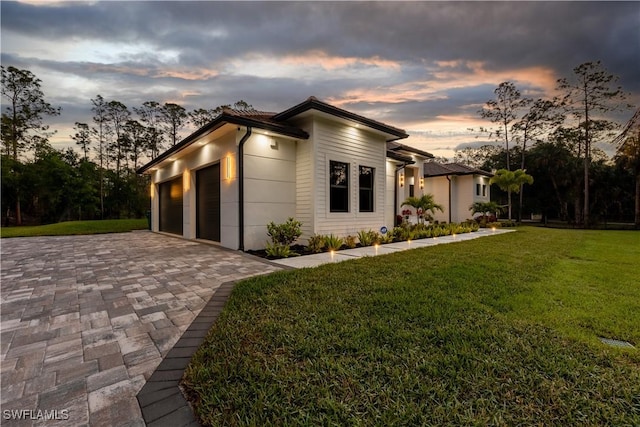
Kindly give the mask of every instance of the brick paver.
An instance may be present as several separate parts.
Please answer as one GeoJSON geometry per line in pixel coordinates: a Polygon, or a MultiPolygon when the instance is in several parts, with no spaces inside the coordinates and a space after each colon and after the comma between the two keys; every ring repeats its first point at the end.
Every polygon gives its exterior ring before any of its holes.
{"type": "Polygon", "coordinates": [[[163,235],[141,232],[88,236],[76,236],[3,239],[1,245],[0,365],[2,425],[61,425],[130,426],[145,425],[135,397],[171,349],[221,284],[258,274],[276,271],[278,267],[242,253],[163,235]],[[5,410],[20,411],[30,419],[55,415],[59,420],[7,420],[5,410]]]}

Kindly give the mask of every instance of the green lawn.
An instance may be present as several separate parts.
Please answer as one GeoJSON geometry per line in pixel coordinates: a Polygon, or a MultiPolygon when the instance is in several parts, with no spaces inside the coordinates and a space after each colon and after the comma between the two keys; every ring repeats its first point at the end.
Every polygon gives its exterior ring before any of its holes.
{"type": "Polygon", "coordinates": [[[640,425],[640,349],[621,350],[600,344],[599,336],[621,339],[640,347],[640,283],[637,264],[640,259],[640,232],[618,231],[589,231],[522,228],[513,233],[302,270],[282,272],[241,282],[236,287],[226,307],[186,371],[183,383],[203,424],[212,425],[640,425]]]}
{"type": "Polygon", "coordinates": [[[132,230],[147,229],[147,219],[123,219],[119,220],[71,221],[38,226],[2,227],[0,231],[1,238],[16,237],[46,236],[63,235],[97,234],[106,233],[127,232],[132,230]]]}

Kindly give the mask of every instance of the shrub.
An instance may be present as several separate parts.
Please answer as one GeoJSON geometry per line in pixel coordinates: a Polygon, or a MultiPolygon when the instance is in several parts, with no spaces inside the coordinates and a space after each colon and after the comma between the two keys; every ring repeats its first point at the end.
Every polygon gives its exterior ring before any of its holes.
{"type": "Polygon", "coordinates": [[[295,254],[291,250],[289,245],[285,245],[276,243],[269,243],[269,241],[266,245],[266,253],[268,257],[277,258],[286,258],[290,256],[295,254]]]}
{"type": "Polygon", "coordinates": [[[502,227],[513,227],[517,226],[517,223],[515,221],[511,220],[506,220],[501,222],[502,227]]]}
{"type": "Polygon", "coordinates": [[[352,249],[356,247],[356,237],[351,235],[349,235],[344,238],[344,243],[347,248],[352,249]]]}
{"type": "Polygon", "coordinates": [[[308,240],[308,244],[309,250],[313,253],[319,253],[323,251],[325,244],[325,236],[316,234],[313,234],[308,240]]]}
{"type": "Polygon", "coordinates": [[[325,240],[325,248],[330,251],[336,251],[340,249],[344,243],[342,238],[335,236],[332,234],[330,235],[325,237],[324,242],[325,240]]]}
{"type": "Polygon", "coordinates": [[[377,232],[376,232],[372,230],[364,231],[366,230],[362,230],[358,232],[358,239],[361,245],[364,246],[370,246],[378,242],[379,242],[380,238],[377,232]]]}
{"type": "Polygon", "coordinates": [[[267,226],[267,233],[271,238],[272,242],[275,244],[289,246],[302,235],[301,228],[302,223],[291,217],[283,224],[275,224],[274,222],[270,222],[267,226]]]}
{"type": "Polygon", "coordinates": [[[492,223],[487,223],[486,226],[488,228],[501,228],[502,226],[503,225],[499,222],[490,222],[492,223]]]}

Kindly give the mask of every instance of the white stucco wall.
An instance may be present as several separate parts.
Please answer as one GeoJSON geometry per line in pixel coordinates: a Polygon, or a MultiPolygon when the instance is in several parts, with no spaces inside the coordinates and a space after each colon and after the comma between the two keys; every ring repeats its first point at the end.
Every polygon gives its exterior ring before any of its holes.
{"type": "Polygon", "coordinates": [[[266,225],[272,221],[276,223],[284,223],[288,217],[294,217],[296,212],[296,141],[279,138],[255,132],[244,145],[244,169],[245,229],[244,242],[245,250],[264,248],[268,239],[266,225]]]}

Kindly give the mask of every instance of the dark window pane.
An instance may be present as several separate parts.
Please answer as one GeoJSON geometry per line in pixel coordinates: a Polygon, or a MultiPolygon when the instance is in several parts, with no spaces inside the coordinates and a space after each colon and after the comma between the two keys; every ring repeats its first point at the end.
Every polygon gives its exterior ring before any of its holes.
{"type": "Polygon", "coordinates": [[[340,162],[330,161],[330,212],[348,212],[349,208],[349,164],[340,162]]]}
{"type": "Polygon", "coordinates": [[[359,208],[360,212],[374,212],[374,207],[373,201],[374,197],[374,186],[375,168],[371,167],[361,166],[359,168],[359,208]]]}

